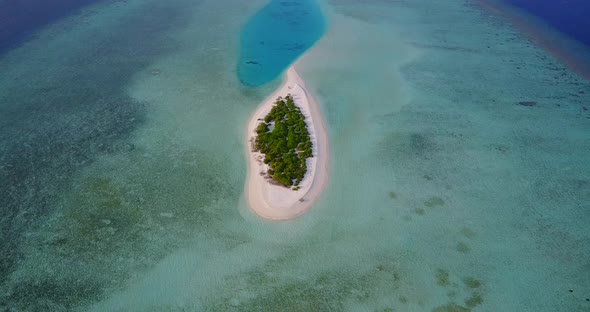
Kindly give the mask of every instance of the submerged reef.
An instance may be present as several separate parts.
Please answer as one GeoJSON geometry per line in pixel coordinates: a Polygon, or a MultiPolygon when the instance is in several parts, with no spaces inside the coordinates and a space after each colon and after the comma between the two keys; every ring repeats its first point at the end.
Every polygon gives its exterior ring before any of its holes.
{"type": "MultiPolygon", "coordinates": [[[[140,208],[130,205],[132,191],[120,187],[110,176],[81,182],[80,173],[91,167],[100,157],[118,155],[125,157],[138,151],[130,139],[134,131],[145,122],[146,105],[129,96],[127,87],[137,73],[145,72],[153,60],[170,50],[166,33],[186,20],[187,15],[177,3],[150,3],[138,9],[132,15],[119,19],[102,32],[86,31],[87,21],[101,10],[86,12],[84,16],[73,16],[48,29],[0,60],[4,75],[0,77],[0,142],[0,205],[2,211],[0,229],[0,310],[11,309],[22,311],[42,310],[51,311],[70,310],[78,306],[99,300],[107,287],[121,283],[128,275],[125,269],[139,265],[142,261],[129,265],[134,256],[116,255],[123,250],[133,251],[133,241],[146,239],[135,226],[146,220],[140,208]],[[58,49],[46,49],[56,42],[63,42],[58,49]],[[72,35],[76,40],[59,41],[72,35]],[[72,195],[72,190],[79,190],[80,194],[72,195]],[[126,31],[108,31],[121,28],[126,31]],[[169,16],[177,17],[171,22],[169,16]]],[[[119,5],[122,9],[128,4],[105,4],[101,9],[119,5]]]]}

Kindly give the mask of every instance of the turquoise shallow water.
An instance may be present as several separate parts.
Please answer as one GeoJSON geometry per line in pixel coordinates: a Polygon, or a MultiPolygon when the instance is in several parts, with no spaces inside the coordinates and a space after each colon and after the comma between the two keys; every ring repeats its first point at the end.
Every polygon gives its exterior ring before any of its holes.
{"type": "Polygon", "coordinates": [[[237,80],[243,28],[268,1],[163,1],[127,0],[92,6],[41,31],[35,38],[0,58],[0,169],[1,207],[0,310],[34,311],[587,311],[590,279],[589,182],[590,85],[510,26],[505,20],[459,0],[402,2],[337,0],[321,2],[327,23],[324,35],[299,59],[297,67],[319,103],[327,124],[331,154],[330,183],[317,205],[299,220],[270,224],[249,213],[242,194],[245,177],[244,127],[252,111],[279,84],[278,78],[254,89],[237,80]]]}
{"type": "Polygon", "coordinates": [[[237,67],[240,81],[249,86],[258,86],[269,82],[275,79],[291,64],[317,41],[322,35],[325,30],[325,20],[315,0],[301,0],[289,1],[273,0],[250,18],[241,31],[240,48],[240,55],[237,67]]]}

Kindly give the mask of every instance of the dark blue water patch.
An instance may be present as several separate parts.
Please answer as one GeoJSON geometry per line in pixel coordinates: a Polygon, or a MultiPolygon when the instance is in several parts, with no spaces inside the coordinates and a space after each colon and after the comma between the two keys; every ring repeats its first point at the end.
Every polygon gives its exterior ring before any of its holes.
{"type": "Polygon", "coordinates": [[[83,7],[103,0],[54,0],[50,1],[42,0],[30,0],[26,1],[18,0],[0,0],[0,54],[10,49],[27,40],[37,30],[53,22],[76,12],[83,7]]]}
{"type": "Polygon", "coordinates": [[[493,12],[507,18],[510,22],[531,39],[533,43],[544,49],[573,71],[583,78],[590,80],[590,20],[585,19],[583,15],[588,15],[590,4],[579,0],[555,2],[544,0],[537,1],[517,0],[479,0],[483,7],[489,9],[493,12]]]}
{"type": "Polygon", "coordinates": [[[275,79],[279,75],[321,37],[325,31],[326,23],[319,7],[315,0],[274,0],[255,14],[246,24],[241,33],[239,62],[237,68],[238,78],[244,84],[250,86],[260,86],[275,79]]]}
{"type": "Polygon", "coordinates": [[[586,0],[570,0],[566,1],[550,0],[504,0],[504,1],[525,11],[541,19],[556,29],[566,34],[584,44],[590,47],[590,1],[586,0]]]}

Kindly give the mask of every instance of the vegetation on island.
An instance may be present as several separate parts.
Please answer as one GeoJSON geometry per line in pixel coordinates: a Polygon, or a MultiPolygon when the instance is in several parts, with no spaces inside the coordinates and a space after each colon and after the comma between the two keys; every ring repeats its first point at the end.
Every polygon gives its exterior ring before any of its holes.
{"type": "Polygon", "coordinates": [[[301,111],[295,104],[291,95],[287,95],[285,98],[279,97],[276,101],[270,112],[258,126],[256,129],[256,137],[253,143],[253,150],[265,154],[263,162],[269,165],[269,169],[267,175],[279,184],[288,187],[294,186],[294,190],[299,189],[299,184],[302,180],[307,170],[306,159],[312,157],[312,142],[305,122],[305,118],[301,111]]]}

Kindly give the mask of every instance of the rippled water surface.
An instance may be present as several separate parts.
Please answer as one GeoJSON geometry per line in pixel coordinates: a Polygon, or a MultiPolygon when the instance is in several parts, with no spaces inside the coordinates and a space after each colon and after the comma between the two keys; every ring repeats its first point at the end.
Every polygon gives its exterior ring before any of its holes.
{"type": "Polygon", "coordinates": [[[19,311],[585,311],[590,310],[590,228],[590,161],[590,84],[533,42],[502,17],[466,1],[320,1],[261,1],[128,0],[99,2],[35,31],[34,36],[0,57],[0,310],[19,311]],[[296,67],[320,104],[328,129],[331,159],[329,185],[315,207],[295,221],[274,223],[260,220],[247,209],[242,195],[245,177],[244,130],[251,112],[280,84],[280,72],[298,57],[296,67]],[[277,28],[263,27],[268,33],[247,32],[259,15],[275,11],[296,12],[280,18],[277,28]],[[294,41],[281,35],[290,26],[310,32],[294,41]],[[294,42],[304,45],[302,49],[276,49],[294,42]]]}

